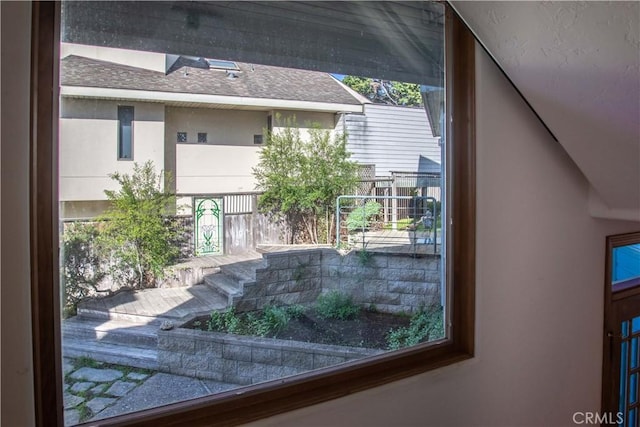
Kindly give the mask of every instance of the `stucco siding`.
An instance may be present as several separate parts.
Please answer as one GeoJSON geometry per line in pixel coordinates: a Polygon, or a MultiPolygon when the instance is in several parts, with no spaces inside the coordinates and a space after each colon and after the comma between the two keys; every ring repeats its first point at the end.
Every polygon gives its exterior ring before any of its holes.
{"type": "Polygon", "coordinates": [[[250,111],[195,108],[166,107],[166,138],[168,143],[177,142],[177,132],[187,132],[187,143],[198,143],[198,133],[207,133],[207,143],[219,145],[234,145],[241,146],[254,145],[254,135],[262,134],[267,125],[267,111],[250,111]]]}
{"type": "Polygon", "coordinates": [[[176,193],[181,194],[196,194],[246,192],[254,190],[255,186],[252,169],[258,163],[260,146],[242,146],[203,144],[177,144],[176,178],[176,193]]]}
{"type": "Polygon", "coordinates": [[[61,102],[60,135],[60,201],[79,200],[105,200],[104,190],[119,188],[108,175],[115,172],[132,173],[134,162],[143,163],[148,160],[153,161],[157,169],[164,168],[164,106],[160,104],[63,98],[61,102]],[[118,105],[134,106],[132,160],[118,160],[118,122],[117,115],[118,105]]]}
{"type": "Polygon", "coordinates": [[[69,55],[75,55],[111,62],[122,64],[129,66],[151,70],[165,72],[168,67],[166,61],[165,54],[145,51],[137,51],[99,46],[86,45],[71,43],[60,43],[60,57],[63,58],[69,55]]]}
{"type": "Polygon", "coordinates": [[[352,159],[362,164],[375,164],[377,176],[384,176],[389,175],[391,171],[416,172],[436,172],[440,171],[441,155],[441,149],[438,143],[438,138],[433,138],[425,110],[421,108],[402,107],[383,105],[367,104],[365,108],[365,114],[345,114],[343,124],[348,135],[348,148],[352,155],[352,159]]]}

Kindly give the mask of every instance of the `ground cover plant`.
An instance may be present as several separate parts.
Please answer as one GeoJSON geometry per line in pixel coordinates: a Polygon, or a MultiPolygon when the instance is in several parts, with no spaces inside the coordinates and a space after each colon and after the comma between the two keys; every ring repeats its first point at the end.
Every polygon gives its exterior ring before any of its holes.
{"type": "Polygon", "coordinates": [[[319,298],[315,305],[307,306],[267,306],[264,310],[239,314],[232,309],[222,312],[213,312],[210,316],[195,319],[182,327],[208,331],[284,339],[322,344],[393,350],[444,337],[442,317],[442,308],[434,306],[411,315],[405,314],[392,314],[379,312],[375,306],[360,307],[347,295],[336,292],[330,292],[319,298]]]}

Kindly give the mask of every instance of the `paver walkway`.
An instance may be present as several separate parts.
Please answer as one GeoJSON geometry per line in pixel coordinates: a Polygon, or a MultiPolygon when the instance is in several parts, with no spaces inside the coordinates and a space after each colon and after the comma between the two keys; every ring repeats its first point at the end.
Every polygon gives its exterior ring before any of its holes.
{"type": "Polygon", "coordinates": [[[78,359],[64,358],[63,370],[65,374],[64,395],[64,416],[65,426],[71,426],[83,422],[106,418],[196,398],[240,387],[239,385],[174,375],[147,370],[105,364],[88,359],[78,359]]]}

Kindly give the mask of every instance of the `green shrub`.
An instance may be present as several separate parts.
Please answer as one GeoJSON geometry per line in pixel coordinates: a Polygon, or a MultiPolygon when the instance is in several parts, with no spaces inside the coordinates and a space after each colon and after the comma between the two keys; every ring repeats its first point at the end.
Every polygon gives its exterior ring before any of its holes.
{"type": "Polygon", "coordinates": [[[250,322],[249,325],[250,332],[253,334],[264,337],[270,335],[275,335],[287,325],[290,319],[290,317],[285,307],[267,306],[263,310],[261,316],[257,317],[250,322]]]}
{"type": "Polygon", "coordinates": [[[335,291],[330,292],[319,296],[315,305],[315,310],[320,317],[327,319],[336,319],[347,320],[355,318],[360,311],[360,307],[353,302],[351,296],[335,291]]]}
{"type": "Polygon", "coordinates": [[[75,315],[77,303],[86,297],[97,293],[99,284],[105,276],[96,242],[99,232],[98,227],[93,224],[77,222],[67,225],[62,236],[62,264],[61,273],[62,287],[64,291],[64,316],[75,315]]]}
{"type": "Polygon", "coordinates": [[[301,317],[305,310],[303,306],[297,305],[291,306],[267,306],[260,312],[252,312],[238,315],[233,308],[223,312],[212,312],[207,323],[208,331],[261,336],[274,336],[283,329],[285,328],[291,319],[301,317]]]}
{"type": "Polygon", "coordinates": [[[401,348],[415,345],[419,343],[444,337],[443,309],[439,306],[433,306],[428,309],[420,311],[412,316],[408,327],[397,328],[390,331],[387,336],[388,349],[392,350],[396,350],[401,348]]]}
{"type": "Polygon", "coordinates": [[[306,310],[307,309],[303,306],[298,304],[295,305],[287,306],[286,307],[287,312],[291,319],[296,319],[301,318],[304,314],[306,310]]]}
{"type": "Polygon", "coordinates": [[[223,312],[213,311],[210,316],[209,320],[207,322],[208,331],[218,332],[235,333],[241,333],[241,319],[236,315],[234,307],[223,312]]]}
{"type": "Polygon", "coordinates": [[[104,190],[105,194],[110,203],[110,207],[100,218],[105,220],[99,241],[108,253],[111,260],[110,274],[113,281],[121,285],[135,288],[152,287],[164,274],[164,269],[177,259],[181,251],[175,243],[181,239],[181,231],[170,214],[175,208],[175,194],[167,190],[172,177],[162,172],[156,172],[153,162],[148,161],[141,165],[134,163],[132,174],[113,173],[108,176],[119,185],[119,190],[104,190]]]}
{"type": "Polygon", "coordinates": [[[346,221],[346,225],[349,232],[369,228],[371,224],[371,220],[378,214],[382,208],[381,204],[372,200],[370,200],[363,205],[356,208],[348,214],[346,221]]]}

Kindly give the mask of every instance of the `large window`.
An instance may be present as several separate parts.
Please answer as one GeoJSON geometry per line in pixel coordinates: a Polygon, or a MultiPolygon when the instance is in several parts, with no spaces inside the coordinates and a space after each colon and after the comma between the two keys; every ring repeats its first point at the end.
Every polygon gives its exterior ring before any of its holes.
{"type": "MultiPolygon", "coordinates": [[[[398,177],[388,196],[383,192],[374,194],[389,211],[380,210],[369,219],[365,199],[346,206],[363,217],[351,232],[351,244],[361,238],[362,245],[342,271],[335,266],[311,265],[312,257],[287,260],[288,270],[281,266],[276,275],[287,278],[286,289],[300,297],[318,276],[324,278],[375,268],[376,277],[366,277],[362,289],[355,289],[355,280],[319,281],[341,289],[354,288],[356,301],[370,309],[404,310],[427,293],[421,283],[431,269],[439,287],[439,303],[444,335],[391,351],[374,351],[350,360],[343,357],[312,356],[311,369],[301,373],[283,370],[278,380],[256,381],[242,388],[167,405],[102,421],[106,425],[205,425],[211,422],[238,424],[335,398],[469,358],[473,356],[475,249],[474,65],[472,37],[448,7],[440,3],[289,3],[296,24],[283,25],[282,2],[188,4],[94,3],[63,3],[62,42],[89,45],[111,40],[106,48],[166,52],[168,58],[184,53],[190,72],[177,74],[165,100],[156,88],[147,96],[131,88],[103,88],[78,95],[108,101],[110,89],[118,89],[117,97],[138,96],[141,107],[136,104],[136,126],[149,134],[150,153],[174,153],[161,160],[164,168],[180,161],[181,154],[195,161],[201,153],[182,151],[212,148],[208,146],[176,146],[171,130],[163,148],[154,144],[171,119],[157,103],[197,108],[207,107],[292,112],[302,121],[306,115],[330,127],[333,133],[347,122],[346,101],[323,102],[304,98],[319,90],[310,85],[299,100],[278,99],[271,105],[261,105],[266,96],[276,99],[276,91],[249,99],[236,85],[234,89],[243,100],[229,108],[227,95],[194,93],[182,98],[175,88],[200,71],[196,66],[211,67],[211,62],[197,60],[212,57],[233,61],[241,69],[230,79],[223,70],[207,68],[209,73],[221,73],[228,85],[242,84],[269,67],[285,67],[292,76],[300,69],[333,74],[336,80],[345,75],[372,76],[376,92],[391,91],[384,81],[420,84],[432,130],[444,140],[441,166],[447,177],[438,195],[420,194],[418,183],[433,180],[432,172],[398,177]],[[366,231],[393,232],[413,233],[414,252],[388,257],[366,240],[366,231]],[[159,28],[163,31],[107,38],[95,28],[117,35],[122,19],[142,19],[150,23],[135,28],[159,28]],[[439,229],[437,236],[424,236],[421,248],[440,263],[438,268],[424,267],[427,258],[414,250],[419,245],[415,232],[422,227],[439,229]],[[413,189],[410,197],[390,193],[399,183],[413,189]],[[404,196],[408,201],[406,218],[398,218],[404,196]],[[213,32],[222,37],[220,46],[209,47],[213,32]],[[348,39],[336,49],[326,50],[327,43],[348,39]],[[375,304],[363,300],[389,291],[375,304]],[[211,21],[225,15],[225,25],[211,21]],[[270,37],[258,37],[253,31],[266,32],[270,37]],[[278,34],[282,39],[276,43],[269,41],[278,34]],[[446,70],[446,96],[442,96],[446,70]],[[351,34],[352,25],[363,27],[351,34]],[[373,225],[379,216],[380,230],[373,225]],[[212,10],[223,7],[225,14],[212,10]],[[98,16],[103,26],[95,26],[98,16]]],[[[36,416],[39,425],[63,424],[63,371],[58,260],[53,249],[58,245],[56,152],[57,104],[60,8],[50,4],[34,3],[34,86],[39,94],[51,92],[55,97],[35,96],[38,130],[34,136],[34,173],[32,211],[34,334],[34,362],[36,382],[36,416]]],[[[242,369],[259,369],[246,362],[294,356],[263,349],[246,352],[246,343],[234,341],[232,346],[210,345],[209,352],[240,357],[234,367],[239,384],[247,377],[242,369]]],[[[198,235],[208,237],[224,219],[222,207],[210,202],[194,215],[198,235]]],[[[127,73],[130,81],[145,75],[152,82],[162,81],[161,74],[172,79],[168,70],[135,74],[133,68],[111,67],[109,76],[127,73]]],[[[247,306],[259,304],[262,291],[275,295],[282,289],[281,284],[251,288],[245,283],[244,294],[254,293],[258,297],[239,301],[247,306]]],[[[328,218],[334,211],[338,222],[326,221],[328,241],[332,241],[331,227],[337,223],[334,242],[339,242],[341,208],[325,211],[328,218]]],[[[110,66],[73,57],[69,60],[80,70],[110,66]]],[[[203,360],[182,355],[183,369],[201,370],[203,360]]],[[[287,72],[280,69],[272,73],[279,76],[277,88],[287,81],[287,72]]],[[[214,200],[202,191],[192,191],[187,196],[214,200]]],[[[229,153],[216,167],[236,161],[229,153]]],[[[157,328],[171,330],[178,325],[161,323],[157,328]]],[[[257,150],[270,147],[268,134],[257,150]]],[[[118,109],[120,123],[130,116],[118,109]]],[[[75,76],[86,85],[91,76],[75,76]]],[[[74,85],[66,77],[63,72],[62,85],[74,85]]],[[[329,296],[332,289],[313,289],[329,296]]],[[[140,60],[138,68],[154,67],[140,60]]],[[[138,138],[135,144],[144,147],[144,138],[138,138]]],[[[227,301],[235,302],[233,292],[227,301]]],[[[279,127],[274,115],[273,128],[279,127]]],[[[396,147],[385,148],[392,154],[396,147]]]]}

